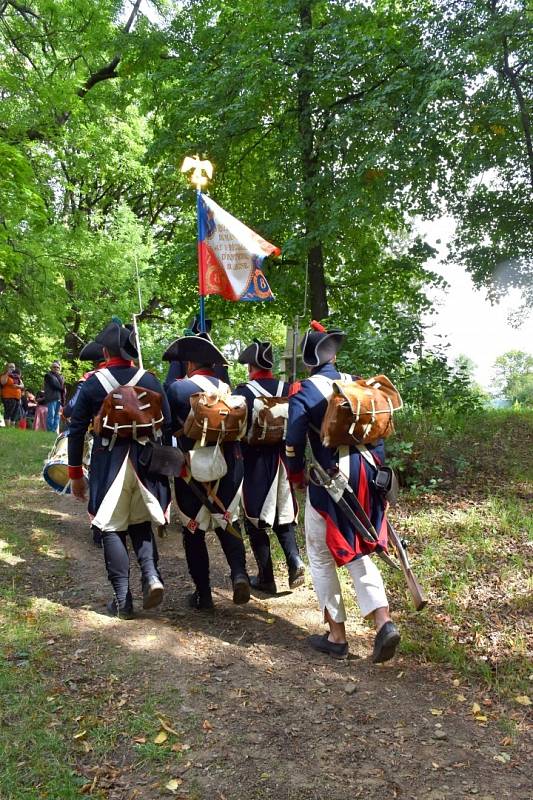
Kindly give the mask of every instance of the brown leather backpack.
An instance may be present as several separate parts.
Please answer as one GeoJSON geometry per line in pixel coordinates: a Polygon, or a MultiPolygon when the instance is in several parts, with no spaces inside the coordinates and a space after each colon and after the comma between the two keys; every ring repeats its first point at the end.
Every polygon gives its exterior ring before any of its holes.
{"type": "Polygon", "coordinates": [[[210,444],[240,440],[246,432],[247,418],[247,407],[245,398],[225,392],[221,393],[217,392],[215,385],[212,392],[205,391],[192,394],[190,398],[190,411],[184,425],[183,431],[186,436],[200,442],[200,446],[210,444]]]}
{"type": "Polygon", "coordinates": [[[289,398],[281,395],[284,387],[283,381],[279,381],[276,396],[272,396],[256,381],[252,381],[246,384],[255,396],[252,415],[252,422],[248,435],[248,443],[253,446],[278,445],[285,439],[288,419],[289,398]]]}
{"type": "Polygon", "coordinates": [[[325,446],[334,447],[372,443],[381,438],[386,438],[394,432],[393,419],[394,412],[402,408],[403,404],[399,393],[389,379],[382,374],[368,379],[359,379],[355,381],[333,381],[332,386],[333,391],[328,401],[328,405],[321,426],[321,439],[325,446]]]}
{"type": "Polygon", "coordinates": [[[117,437],[135,440],[146,437],[153,439],[160,437],[164,418],[162,411],[162,396],[158,392],[136,385],[146,372],[140,369],[127,384],[121,386],[108,369],[97,370],[95,375],[102,385],[108,392],[94,420],[94,430],[97,435],[110,439],[110,450],[113,446],[117,437]]]}

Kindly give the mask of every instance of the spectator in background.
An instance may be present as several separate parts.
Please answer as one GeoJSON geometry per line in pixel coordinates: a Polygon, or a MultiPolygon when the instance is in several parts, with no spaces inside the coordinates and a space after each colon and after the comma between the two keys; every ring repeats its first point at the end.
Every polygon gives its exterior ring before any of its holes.
{"type": "Polygon", "coordinates": [[[46,426],[48,410],[44,397],[44,391],[40,390],[36,396],[36,404],[33,428],[35,430],[46,430],[46,426]]]}
{"type": "Polygon", "coordinates": [[[35,396],[26,388],[22,394],[21,401],[22,417],[20,427],[33,427],[35,412],[37,405],[35,396]],[[22,426],[22,422],[26,423],[22,426]]]}
{"type": "Polygon", "coordinates": [[[59,428],[59,421],[60,407],[65,401],[65,384],[63,376],[61,374],[61,365],[59,361],[54,361],[51,366],[50,371],[45,374],[44,379],[44,396],[45,402],[48,407],[47,420],[47,430],[52,431],[57,433],[59,428]]]}
{"type": "Polygon", "coordinates": [[[20,399],[24,388],[20,374],[20,370],[16,369],[15,364],[8,363],[5,370],[0,376],[0,386],[6,427],[15,427],[20,417],[20,399]]]}

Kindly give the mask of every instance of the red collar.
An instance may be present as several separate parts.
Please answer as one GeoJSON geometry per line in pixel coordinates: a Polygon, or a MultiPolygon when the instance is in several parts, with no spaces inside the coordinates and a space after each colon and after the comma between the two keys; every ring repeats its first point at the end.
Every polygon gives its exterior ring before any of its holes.
{"type": "Polygon", "coordinates": [[[115,367],[133,367],[134,365],[132,361],[124,359],[120,357],[114,357],[107,360],[104,364],[104,368],[115,367]]]}
{"type": "Polygon", "coordinates": [[[262,379],[272,379],[273,375],[271,370],[266,370],[258,369],[250,372],[249,377],[251,380],[262,379]]]}
{"type": "Polygon", "coordinates": [[[194,370],[186,376],[190,378],[194,375],[203,375],[208,376],[215,377],[215,374],[213,370],[209,369],[200,369],[202,368],[194,370]]]}

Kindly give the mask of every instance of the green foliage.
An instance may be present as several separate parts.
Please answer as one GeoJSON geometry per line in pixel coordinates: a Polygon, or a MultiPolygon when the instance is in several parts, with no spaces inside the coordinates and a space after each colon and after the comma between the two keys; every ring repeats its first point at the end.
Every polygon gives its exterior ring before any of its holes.
{"type": "Polygon", "coordinates": [[[228,304],[216,297],[207,301],[218,341],[234,352],[254,334],[264,330],[282,351],[286,323],[303,310],[330,307],[332,320],[348,328],[353,345],[345,354],[362,368],[395,373],[413,403],[426,403],[440,376],[445,382],[438,404],[450,403],[460,375],[451,378],[437,353],[414,367],[412,353],[423,339],[420,319],[432,306],[425,292],[442,281],[425,267],[433,252],[415,235],[413,216],[435,217],[445,205],[459,220],[455,251],[478,281],[497,296],[504,286],[527,286],[529,238],[526,121],[518,90],[528,81],[526,21],[522,2],[420,3],[384,0],[346,4],[310,0],[240,1],[232,6],[218,0],[159,3],[165,15],[157,26],[140,13],[130,20],[131,5],[117,0],[31,0],[0,5],[0,76],[4,90],[0,115],[0,155],[5,166],[0,177],[0,357],[19,361],[34,383],[52,357],[67,358],[69,379],[83,368],[75,361],[81,347],[114,312],[126,319],[139,308],[134,274],[139,270],[144,310],[140,325],[148,365],[160,370],[160,351],[183,327],[197,307],[194,195],[178,171],[184,155],[197,152],[215,161],[216,173],[211,189],[219,202],[271,241],[283,246],[282,258],[265,266],[277,300],[272,304],[228,304]],[[496,179],[478,179],[490,169],[496,179]]]}
{"type": "Polygon", "coordinates": [[[496,391],[511,403],[529,407],[533,406],[533,355],[517,350],[513,350],[502,355],[497,358],[494,365],[496,391]]]}

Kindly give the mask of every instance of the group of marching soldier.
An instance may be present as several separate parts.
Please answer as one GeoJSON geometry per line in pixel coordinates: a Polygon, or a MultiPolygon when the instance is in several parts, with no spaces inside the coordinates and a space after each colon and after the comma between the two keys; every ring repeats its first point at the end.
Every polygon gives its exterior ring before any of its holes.
{"type": "Polygon", "coordinates": [[[142,572],[143,609],[157,607],[163,599],[163,583],[153,529],[167,524],[171,499],[169,475],[173,476],[178,517],[182,527],[186,561],[195,589],[189,599],[190,606],[203,612],[213,609],[206,532],[215,531],[230,569],[234,603],[243,604],[250,600],[250,589],[276,596],[277,591],[270,548],[269,529],[276,534],[285,555],[290,589],[303,585],[306,571],[296,541],[297,506],[295,488],[305,490],[305,540],[310,572],[328,632],[307,639],[312,648],[336,658],[347,658],[348,648],[344,625],[346,618],[337,567],[346,566],[352,578],[362,615],[373,620],[376,630],[373,660],[380,663],[392,658],[401,636],[390,617],[382,576],[370,555],[387,549],[386,500],[375,488],[374,473],[384,459],[382,440],[368,446],[364,455],[357,447],[327,448],[320,437],[320,428],[334,381],[341,378],[334,361],[346,335],[313,322],[301,342],[302,358],[310,377],[290,385],[273,375],[272,344],[255,340],[240,355],[239,362],[248,366],[248,380],[232,391],[236,403],[246,404],[246,426],[239,438],[220,438],[214,446],[193,436],[187,422],[197,395],[229,396],[226,359],[207,334],[192,328],[171,344],[162,357],[171,363],[164,389],[153,374],[134,365],[138,356],[133,329],[113,320],[81,353],[83,359],[100,361],[98,368],[85,375],[69,405],[68,460],[72,494],[85,501],[87,488],[83,465],[84,438],[91,425],[95,426],[90,468],[88,506],[95,541],[102,541],[108,576],[114,595],[107,608],[111,615],[130,619],[134,613],[129,577],[128,536],[142,572]],[[306,443],[310,443],[312,460],[327,472],[341,467],[379,537],[375,542],[365,540],[323,486],[305,480],[306,443]],[[263,444],[249,437],[259,401],[266,398],[287,398],[288,416],[283,422],[284,434],[276,443],[263,444]],[[242,505],[245,530],[259,570],[257,576],[248,577],[245,550],[239,519],[242,505]],[[152,452],[172,467],[156,469],[147,454],[152,452]],[[119,423],[133,403],[136,409],[128,426],[119,423]]]}

